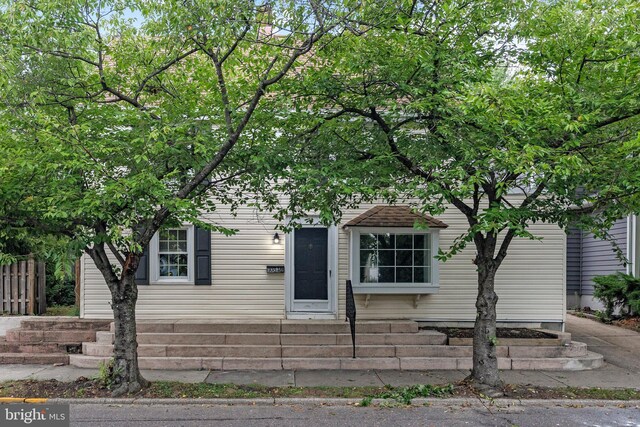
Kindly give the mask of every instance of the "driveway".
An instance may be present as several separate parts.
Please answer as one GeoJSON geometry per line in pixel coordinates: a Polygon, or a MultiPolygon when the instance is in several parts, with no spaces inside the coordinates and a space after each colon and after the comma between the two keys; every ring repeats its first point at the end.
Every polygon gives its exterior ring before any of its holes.
{"type": "Polygon", "coordinates": [[[571,333],[573,340],[586,343],[590,351],[603,354],[605,362],[635,374],[640,374],[640,334],[631,330],[605,324],[589,319],[567,314],[566,331],[571,333]]]}

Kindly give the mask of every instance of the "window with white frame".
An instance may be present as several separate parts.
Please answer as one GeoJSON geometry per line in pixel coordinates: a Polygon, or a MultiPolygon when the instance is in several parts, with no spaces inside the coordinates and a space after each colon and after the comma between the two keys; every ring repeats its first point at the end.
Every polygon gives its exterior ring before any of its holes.
{"type": "Polygon", "coordinates": [[[159,231],[153,238],[150,245],[150,259],[151,279],[152,283],[182,283],[193,284],[194,255],[193,232],[193,226],[183,226],[185,227],[170,228],[159,231]]]}
{"type": "Polygon", "coordinates": [[[434,256],[438,246],[438,232],[409,229],[400,230],[355,228],[351,232],[351,240],[352,256],[351,260],[352,272],[351,277],[355,292],[364,293],[423,293],[434,292],[438,286],[438,264],[434,256]]]}

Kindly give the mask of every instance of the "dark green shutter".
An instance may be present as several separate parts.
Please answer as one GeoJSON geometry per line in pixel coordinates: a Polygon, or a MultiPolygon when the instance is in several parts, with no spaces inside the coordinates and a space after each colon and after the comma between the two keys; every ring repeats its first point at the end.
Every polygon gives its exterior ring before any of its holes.
{"type": "Polygon", "coordinates": [[[145,246],[142,256],[141,255],[139,265],[135,275],[135,281],[137,285],[150,285],[149,275],[150,271],[149,270],[149,250],[148,246],[145,246]]]}
{"type": "Polygon", "coordinates": [[[212,285],[211,270],[211,232],[202,228],[194,227],[194,238],[195,278],[194,285],[212,285]]]}

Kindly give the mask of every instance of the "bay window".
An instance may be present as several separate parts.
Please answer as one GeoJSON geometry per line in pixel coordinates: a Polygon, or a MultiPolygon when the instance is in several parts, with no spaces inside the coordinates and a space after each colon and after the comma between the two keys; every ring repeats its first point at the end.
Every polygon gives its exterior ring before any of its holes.
{"type": "Polygon", "coordinates": [[[432,293],[438,290],[438,263],[434,256],[437,252],[438,244],[438,230],[416,230],[412,228],[400,229],[354,227],[351,231],[351,260],[352,272],[351,276],[354,293],[432,293]]]}

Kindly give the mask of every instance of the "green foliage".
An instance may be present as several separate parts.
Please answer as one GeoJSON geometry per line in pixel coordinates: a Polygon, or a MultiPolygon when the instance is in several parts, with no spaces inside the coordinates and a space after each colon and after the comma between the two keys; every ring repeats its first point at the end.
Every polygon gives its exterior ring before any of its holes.
{"type": "Polygon", "coordinates": [[[47,306],[47,310],[44,316],[66,316],[79,317],[79,307],[74,305],[66,306],[58,305],[53,306],[47,306]]]}
{"type": "MultiPolygon", "coordinates": [[[[143,249],[159,229],[190,222],[227,235],[235,230],[200,221],[201,212],[212,213],[222,206],[233,214],[240,205],[251,205],[257,209],[280,208],[271,184],[281,170],[273,170],[272,156],[277,152],[279,119],[287,114],[287,106],[274,101],[273,93],[284,76],[293,70],[302,75],[310,49],[326,35],[344,32],[343,20],[350,12],[351,1],[301,2],[274,0],[264,4],[247,0],[189,0],[181,2],[120,0],[88,1],[66,0],[0,0],[0,219],[0,258],[24,241],[29,248],[46,239],[58,239],[73,259],[86,252],[99,268],[114,298],[132,301],[137,295],[133,278],[143,249]],[[117,260],[112,264],[107,251],[117,260]]],[[[113,304],[114,310],[128,305],[113,304]]],[[[126,333],[118,327],[116,334],[126,333]]]]}
{"type": "Polygon", "coordinates": [[[45,263],[46,275],[46,297],[48,306],[58,305],[65,306],[71,306],[76,303],[75,296],[75,281],[74,268],[75,260],[63,244],[57,243],[50,246],[44,250],[38,258],[45,263]]]}
{"type": "Polygon", "coordinates": [[[390,399],[395,401],[404,405],[410,405],[415,398],[439,397],[441,398],[451,396],[454,392],[454,386],[450,384],[442,386],[427,384],[417,384],[417,385],[395,388],[391,387],[387,390],[376,394],[364,397],[359,404],[359,406],[364,407],[370,406],[374,398],[383,399],[390,399]]]}
{"type": "MultiPolygon", "coordinates": [[[[171,2],[151,1],[58,2],[45,0],[35,2],[0,0],[0,76],[0,137],[0,252],[10,253],[10,242],[31,241],[53,235],[63,239],[75,256],[93,244],[108,244],[125,255],[139,253],[158,227],[188,222],[197,223],[201,211],[213,212],[221,205],[230,206],[232,211],[244,204],[279,207],[271,187],[271,157],[278,121],[287,111],[281,104],[263,99],[288,71],[302,65],[305,52],[328,31],[336,30],[348,6],[332,0],[316,10],[303,3],[275,0],[267,8],[250,1],[188,1],[178,7],[171,2]],[[267,28],[286,29],[287,37],[274,36],[267,28]]],[[[205,227],[228,234],[235,232],[208,222],[205,227]]]]}
{"type": "MultiPolygon", "coordinates": [[[[486,283],[492,283],[515,238],[538,239],[532,225],[546,222],[565,228],[573,222],[601,237],[616,219],[640,209],[640,37],[636,24],[640,5],[634,0],[493,1],[489,2],[447,1],[399,1],[392,4],[368,3],[360,13],[358,30],[346,33],[318,52],[317,67],[305,76],[291,75],[279,100],[295,113],[287,117],[283,134],[296,148],[281,151],[295,162],[281,188],[291,193],[291,211],[319,210],[327,217],[339,217],[341,207],[362,201],[410,203],[417,211],[436,215],[447,209],[458,209],[468,227],[437,255],[444,262],[473,244],[467,254],[487,279],[478,283],[480,300],[486,283]]],[[[482,306],[495,320],[495,303],[484,298],[482,306]]],[[[487,333],[475,344],[485,347],[493,344],[487,333]]],[[[491,364],[475,362],[474,376],[491,364]]]]}
{"type": "Polygon", "coordinates": [[[453,394],[454,388],[452,384],[442,386],[427,384],[419,384],[416,385],[404,387],[381,393],[375,397],[386,399],[393,399],[405,405],[410,405],[413,399],[417,398],[436,397],[445,397],[453,394]]]}
{"type": "Polygon", "coordinates": [[[116,376],[115,367],[115,362],[113,358],[112,358],[105,362],[100,362],[98,366],[98,372],[94,378],[95,380],[99,381],[102,386],[110,390],[114,385],[114,377],[116,376]]]}
{"type": "Polygon", "coordinates": [[[71,281],[62,281],[58,282],[55,282],[51,285],[47,284],[46,292],[47,306],[72,306],[76,303],[75,298],[75,284],[71,281]]]}
{"type": "Polygon", "coordinates": [[[364,407],[368,407],[371,405],[373,398],[374,397],[368,396],[367,396],[363,398],[359,404],[359,406],[364,407]]]}
{"type": "Polygon", "coordinates": [[[632,23],[638,3],[626,0],[585,2],[572,1],[544,2],[495,1],[490,3],[449,0],[430,5],[425,2],[400,2],[386,8],[376,4],[369,13],[384,17],[383,23],[371,24],[365,36],[345,34],[319,52],[321,68],[299,78],[290,79],[282,101],[297,113],[289,118],[290,140],[297,139],[296,168],[291,170],[292,208],[320,206],[339,218],[340,205],[348,205],[353,199],[394,201],[409,198],[420,211],[437,214],[452,203],[469,218],[469,227],[440,257],[444,262],[481,236],[504,235],[536,239],[529,226],[541,222],[566,224],[578,220],[591,231],[602,234],[620,214],[640,208],[637,186],[640,170],[639,79],[629,80],[629,75],[638,76],[640,41],[632,23]],[[601,208],[600,221],[595,221],[587,214],[601,208]]]}
{"type": "Polygon", "coordinates": [[[594,312],[594,316],[600,321],[604,323],[605,322],[610,322],[611,318],[608,316],[607,316],[605,311],[599,310],[597,310],[594,312]]]}
{"type": "Polygon", "coordinates": [[[605,306],[605,311],[603,315],[605,320],[610,320],[616,310],[624,310],[627,306],[635,313],[640,313],[640,279],[630,275],[618,272],[614,274],[603,276],[594,277],[594,296],[602,301],[605,306]]]}

